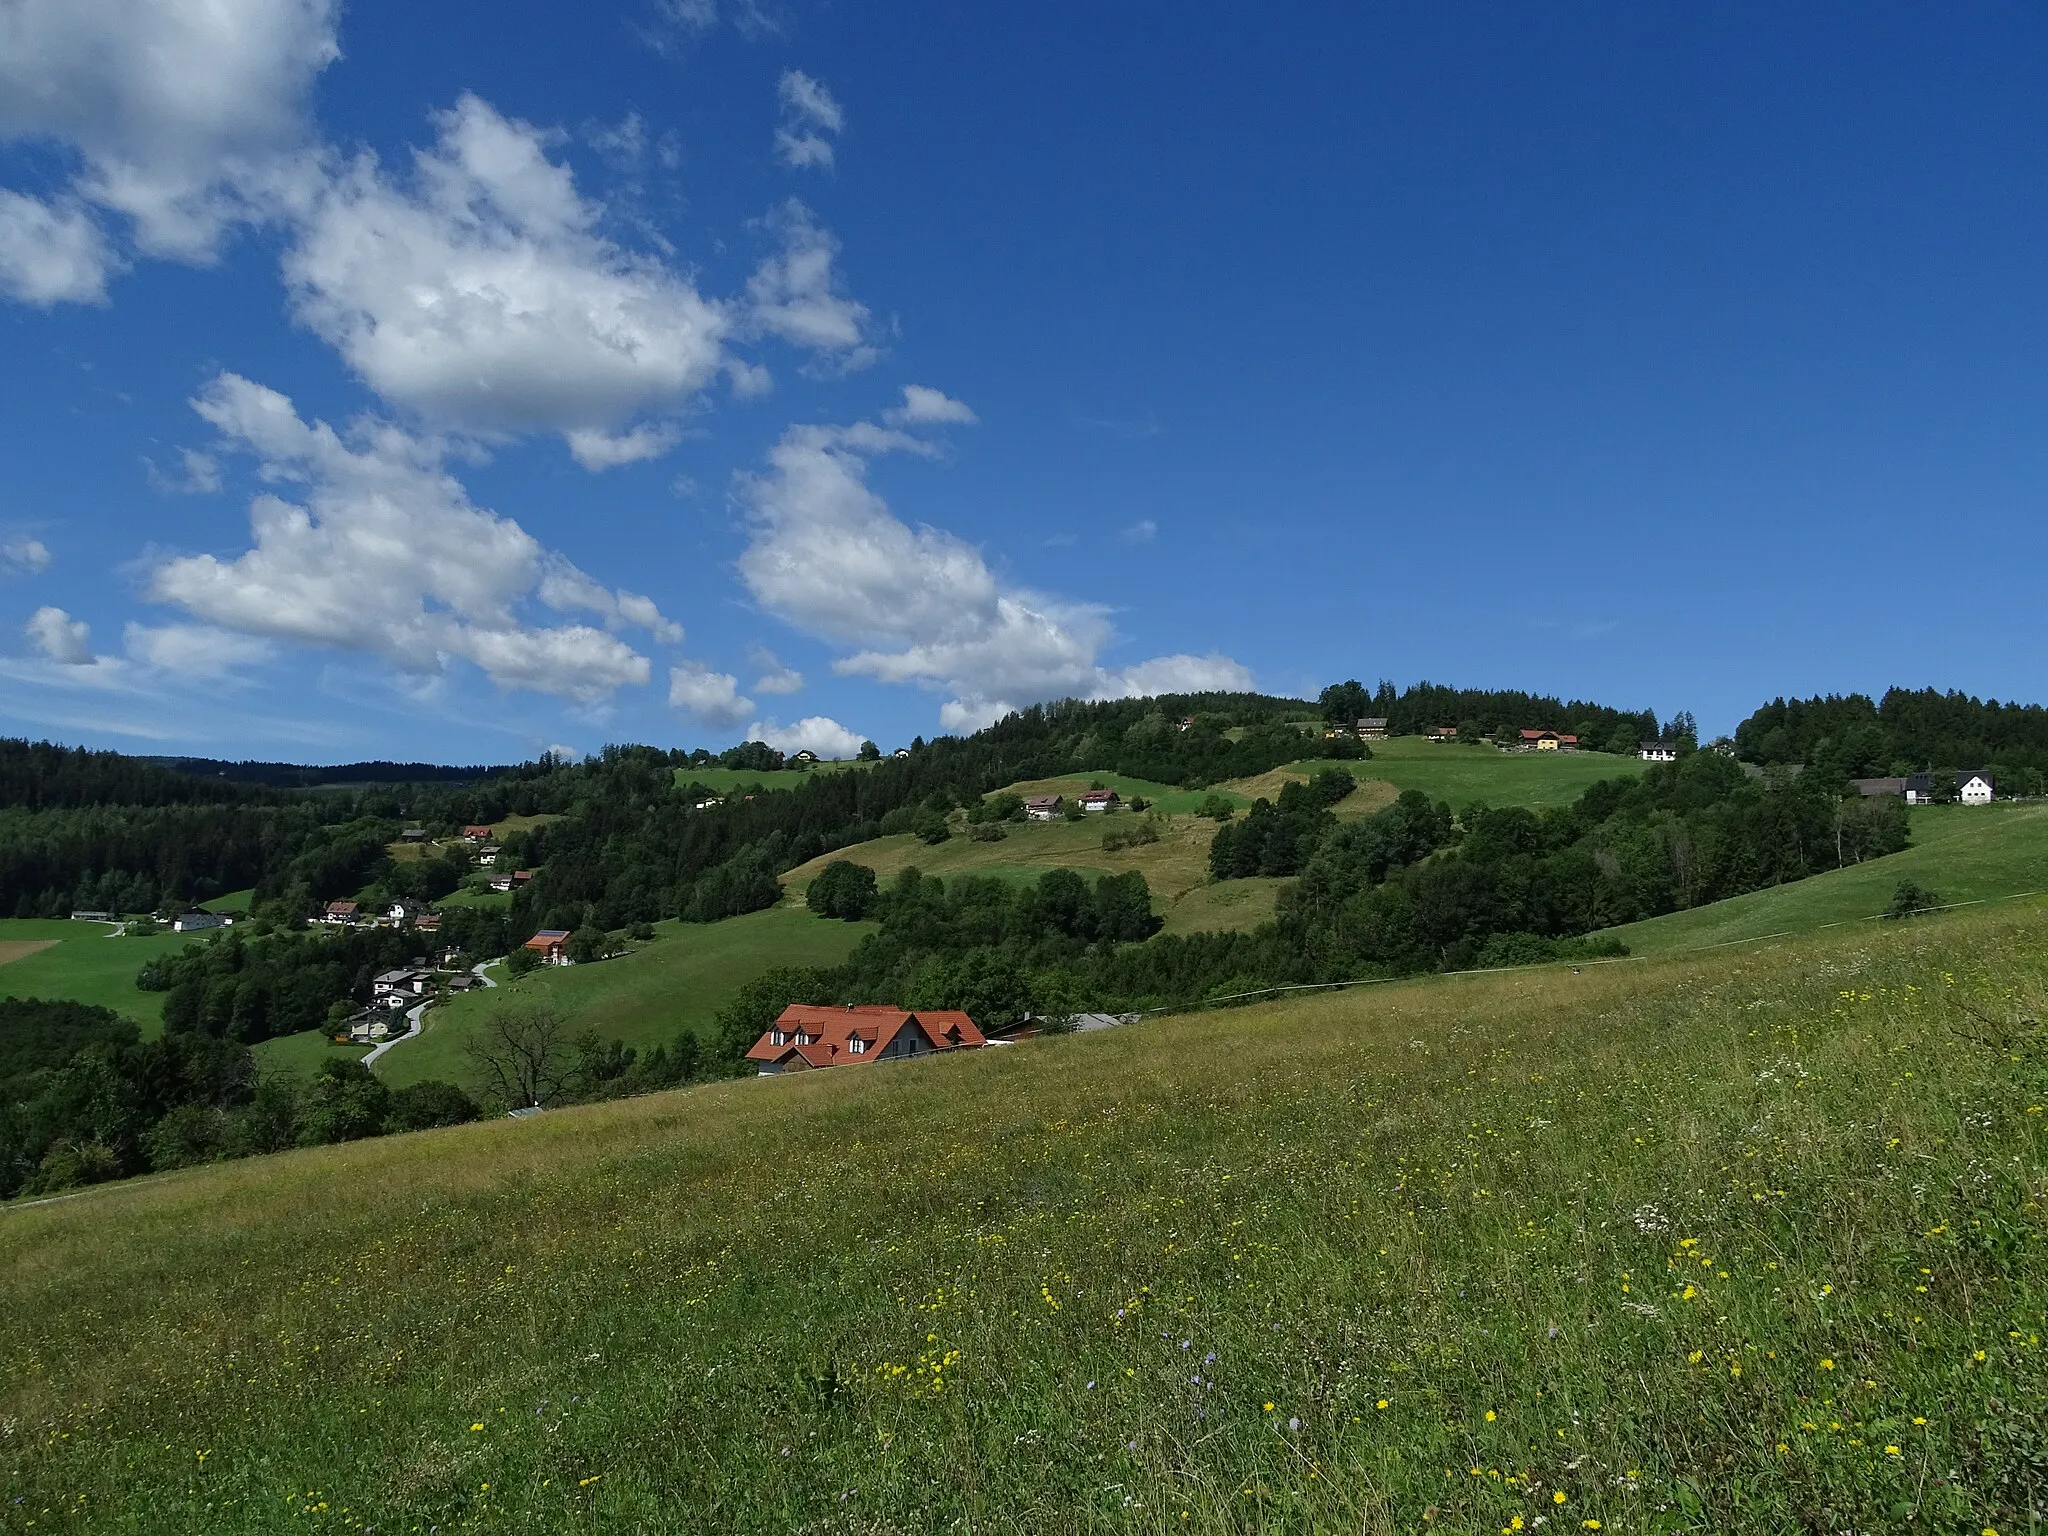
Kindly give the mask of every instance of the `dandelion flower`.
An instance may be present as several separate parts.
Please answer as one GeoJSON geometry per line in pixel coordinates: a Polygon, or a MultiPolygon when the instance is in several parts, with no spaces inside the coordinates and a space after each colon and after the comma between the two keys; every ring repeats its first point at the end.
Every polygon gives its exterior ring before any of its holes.
{"type": "Polygon", "coordinates": [[[1495,1422],[1498,1416],[1494,1410],[1489,1409],[1485,1413],[1484,1417],[1486,1422],[1495,1422]]]}
{"type": "Polygon", "coordinates": [[[479,1432],[485,1429],[485,1425],[481,1422],[475,1422],[470,1426],[471,1432],[479,1432]]]}
{"type": "Polygon", "coordinates": [[[1567,1495],[1561,1490],[1553,1492],[1553,1504],[1561,1505],[1567,1502],[1567,1495]]]}
{"type": "Polygon", "coordinates": [[[1273,1412],[1275,1408],[1275,1404],[1270,1401],[1266,1401],[1263,1406],[1264,1412],[1273,1412]]]}

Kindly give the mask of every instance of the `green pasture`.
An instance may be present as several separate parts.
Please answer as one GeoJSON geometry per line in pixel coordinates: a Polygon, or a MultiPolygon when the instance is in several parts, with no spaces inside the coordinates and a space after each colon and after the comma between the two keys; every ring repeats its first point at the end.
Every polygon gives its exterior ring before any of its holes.
{"type": "Polygon", "coordinates": [[[791,769],[760,771],[709,767],[676,769],[676,783],[679,788],[698,783],[719,794],[747,791],[797,788],[816,774],[864,770],[873,764],[842,760],[820,761],[808,770],[791,769]]]}
{"type": "Polygon", "coordinates": [[[284,1071],[309,1078],[328,1059],[361,1060],[369,1050],[369,1046],[339,1045],[323,1030],[312,1030],[260,1042],[251,1048],[260,1069],[268,1071],[284,1071]]]}
{"type": "Polygon", "coordinates": [[[755,1080],[166,1174],[0,1215],[0,1482],[8,1531],[492,1531],[597,1533],[1174,1532],[2031,1532],[2042,1507],[2039,1406],[2048,1396],[2048,1240],[2042,1219],[2048,920],[2009,910],[1831,932],[1769,949],[1398,983],[911,1062],[755,1080]]]}
{"type": "Polygon", "coordinates": [[[1874,925],[1901,881],[1910,880],[1934,891],[1944,903],[1989,902],[2031,892],[2048,892],[2048,803],[2005,803],[1982,807],[1930,806],[1910,809],[1913,845],[1898,853],[1789,884],[1753,892],[1699,908],[1609,930],[1637,953],[1659,953],[1810,931],[1829,924],[1862,922],[1874,925]]]}
{"type": "Polygon", "coordinates": [[[1592,784],[1607,779],[1638,776],[1648,765],[1638,759],[1593,752],[1504,752],[1492,747],[1431,743],[1421,737],[1401,737],[1371,744],[1373,759],[1359,762],[1305,761],[1291,765],[1288,771],[1306,775],[1327,767],[1342,767],[1362,781],[1380,781],[1391,785],[1396,793],[1413,788],[1460,809],[1471,804],[1539,807],[1572,803],[1592,784]]]}
{"type": "Polygon", "coordinates": [[[586,965],[538,970],[519,980],[508,980],[501,965],[490,972],[502,985],[460,996],[426,1013],[423,1034],[381,1056],[373,1070],[394,1086],[435,1078],[467,1083],[471,1075],[466,1046],[474,1026],[497,1007],[545,1001],[563,1009],[577,1029],[592,1027],[602,1036],[642,1048],[668,1043],[685,1030],[707,1031],[715,1014],[745,982],[778,965],[835,965],[873,925],[822,919],[799,906],[787,905],[710,924],[659,923],[656,940],[620,957],[586,965]]]}
{"type": "Polygon", "coordinates": [[[0,942],[57,940],[52,946],[0,966],[0,994],[79,1002],[107,1007],[138,1022],[146,1036],[160,1029],[165,994],[140,991],[134,977],[153,956],[189,945],[203,935],[164,933],[148,937],[111,936],[104,925],[63,920],[0,919],[0,942]]]}

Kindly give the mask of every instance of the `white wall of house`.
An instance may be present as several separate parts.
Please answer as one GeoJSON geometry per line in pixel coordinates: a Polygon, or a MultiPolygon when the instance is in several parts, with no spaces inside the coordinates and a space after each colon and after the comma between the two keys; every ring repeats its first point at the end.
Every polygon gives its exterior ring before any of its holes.
{"type": "Polygon", "coordinates": [[[1972,776],[1964,781],[1959,791],[1959,798],[1965,805],[1985,805],[1991,803],[1993,796],[1993,786],[1980,776],[1972,776]]]}

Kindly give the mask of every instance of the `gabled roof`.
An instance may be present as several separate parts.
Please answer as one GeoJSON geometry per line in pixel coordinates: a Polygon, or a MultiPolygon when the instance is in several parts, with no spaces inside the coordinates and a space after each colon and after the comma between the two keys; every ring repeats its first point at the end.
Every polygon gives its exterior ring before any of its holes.
{"type": "Polygon", "coordinates": [[[528,940],[523,947],[543,951],[565,944],[569,936],[566,930],[541,930],[528,940]]]}
{"type": "Polygon", "coordinates": [[[466,826],[463,830],[463,837],[468,838],[494,838],[494,833],[492,827],[480,825],[466,826]]]}
{"type": "Polygon", "coordinates": [[[1083,802],[1089,802],[1116,799],[1120,798],[1115,790],[1107,789],[1083,791],[1077,798],[1083,802]]]}
{"type": "Polygon", "coordinates": [[[906,1010],[886,1005],[832,1006],[790,1005],[745,1055],[755,1062],[780,1062],[795,1054],[811,1067],[858,1063],[876,1059],[906,1027],[918,1027],[937,1050],[980,1047],[986,1038],[966,1013],[955,1010],[906,1010]],[[773,1035],[778,1032],[791,1037],[801,1032],[805,1040],[773,1044],[773,1035]],[[857,1036],[867,1048],[856,1053],[850,1043],[857,1036]]]}
{"type": "Polygon", "coordinates": [[[1057,794],[1028,797],[1025,801],[1026,809],[1047,809],[1056,808],[1063,803],[1063,797],[1057,794]]]}
{"type": "Polygon", "coordinates": [[[1562,742],[1576,742],[1578,738],[1574,735],[1547,729],[1525,729],[1520,730],[1521,740],[1530,741],[1552,738],[1562,742]]]}
{"type": "Polygon", "coordinates": [[[326,910],[330,915],[354,915],[359,909],[359,904],[353,900],[334,900],[327,903],[326,910]]]}

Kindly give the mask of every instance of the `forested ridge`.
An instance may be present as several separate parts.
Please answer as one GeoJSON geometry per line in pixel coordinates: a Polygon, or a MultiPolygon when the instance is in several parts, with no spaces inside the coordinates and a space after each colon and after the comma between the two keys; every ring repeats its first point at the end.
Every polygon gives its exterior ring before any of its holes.
{"type": "Polygon", "coordinates": [[[2022,780],[2027,793],[2041,793],[2048,770],[2048,707],[1987,700],[1954,691],[1894,689],[1875,701],[1863,693],[1774,700],[1741,722],[1733,736],[1739,757],[1760,764],[1794,764],[1846,776],[1889,776],[1916,772],[1991,769],[2009,779],[2022,780]]]}

